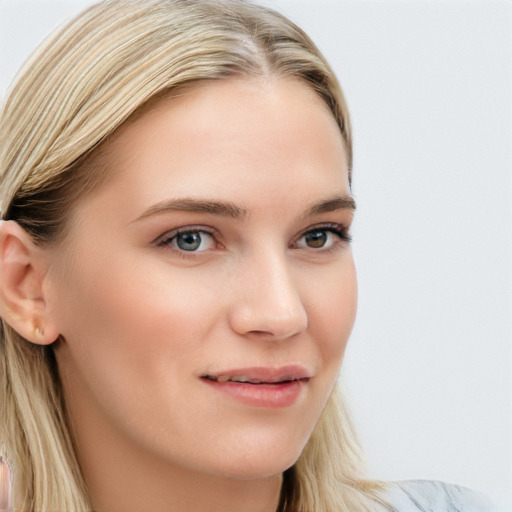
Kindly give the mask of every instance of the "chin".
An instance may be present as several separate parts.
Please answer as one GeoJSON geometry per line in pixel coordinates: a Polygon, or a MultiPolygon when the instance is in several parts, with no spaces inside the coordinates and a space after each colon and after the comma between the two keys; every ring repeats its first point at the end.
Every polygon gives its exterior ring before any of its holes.
{"type": "Polygon", "coordinates": [[[269,461],[261,464],[241,465],[235,468],[230,468],[229,472],[222,472],[223,476],[231,479],[242,480],[259,480],[269,478],[280,475],[289,468],[294,465],[298,457],[291,461],[281,464],[275,463],[269,464],[269,461]]]}
{"type": "Polygon", "coordinates": [[[223,466],[219,470],[224,476],[235,479],[247,480],[268,478],[273,476],[280,475],[296,463],[302,452],[302,446],[283,450],[282,446],[278,450],[275,445],[267,449],[260,449],[257,454],[253,453],[248,453],[242,456],[235,457],[228,461],[226,456],[223,466]]]}

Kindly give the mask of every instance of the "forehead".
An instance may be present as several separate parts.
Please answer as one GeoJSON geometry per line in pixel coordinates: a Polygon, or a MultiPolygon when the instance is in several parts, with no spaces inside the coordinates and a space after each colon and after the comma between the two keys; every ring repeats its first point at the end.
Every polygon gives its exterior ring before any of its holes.
{"type": "Polygon", "coordinates": [[[129,197],[132,207],[142,209],[153,203],[175,197],[205,196],[225,200],[235,200],[250,208],[252,201],[271,206],[276,202],[299,200],[298,187],[305,201],[307,195],[347,195],[349,190],[347,160],[342,136],[334,117],[320,96],[301,81],[288,79],[257,80],[253,79],[231,79],[204,82],[157,101],[135,120],[120,129],[107,145],[106,158],[110,176],[102,191],[111,195],[120,206],[129,197]]]}
{"type": "Polygon", "coordinates": [[[330,139],[325,139],[326,145],[334,141],[343,143],[343,138],[333,115],[321,97],[304,82],[295,79],[273,78],[266,79],[254,78],[232,78],[234,79],[204,81],[181,89],[155,102],[133,121],[120,128],[116,134],[109,154],[116,160],[133,158],[137,152],[141,157],[145,147],[164,143],[175,150],[183,144],[190,149],[191,158],[202,153],[203,148],[210,153],[216,148],[216,153],[228,156],[236,145],[244,139],[244,144],[248,147],[251,137],[255,147],[260,146],[259,151],[244,155],[251,159],[265,152],[265,148],[272,149],[277,135],[280,144],[293,138],[296,152],[300,152],[300,141],[310,142],[319,129],[323,137],[329,131],[330,139]],[[201,138],[201,145],[196,144],[201,138]]]}

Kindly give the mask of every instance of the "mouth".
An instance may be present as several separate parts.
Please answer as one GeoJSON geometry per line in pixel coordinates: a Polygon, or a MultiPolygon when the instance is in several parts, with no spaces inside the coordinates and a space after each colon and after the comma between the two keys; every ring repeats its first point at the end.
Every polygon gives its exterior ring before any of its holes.
{"type": "Polygon", "coordinates": [[[300,398],[313,375],[304,368],[296,365],[277,368],[268,368],[262,367],[237,369],[201,375],[201,380],[209,385],[210,389],[220,392],[220,396],[225,396],[230,400],[234,400],[246,406],[273,409],[288,407],[295,403],[300,398]]]}
{"type": "Polygon", "coordinates": [[[267,380],[256,378],[251,378],[247,376],[243,375],[233,375],[235,376],[223,375],[219,376],[204,375],[202,378],[210,381],[222,383],[228,382],[232,382],[245,384],[260,385],[275,385],[284,384],[292,382],[299,381],[308,382],[310,379],[310,377],[294,377],[292,376],[288,377],[280,378],[276,380],[267,380]]]}
{"type": "Polygon", "coordinates": [[[311,377],[311,373],[303,367],[299,365],[289,365],[277,368],[267,367],[255,367],[234,369],[203,375],[202,378],[210,381],[222,383],[231,382],[256,385],[267,384],[267,385],[288,383],[298,381],[308,382],[311,377]]]}

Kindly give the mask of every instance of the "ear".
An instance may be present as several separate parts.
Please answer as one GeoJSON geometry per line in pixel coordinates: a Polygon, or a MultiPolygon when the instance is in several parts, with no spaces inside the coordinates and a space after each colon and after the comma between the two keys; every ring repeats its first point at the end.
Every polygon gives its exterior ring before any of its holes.
{"type": "Polygon", "coordinates": [[[44,250],[36,246],[28,233],[14,221],[0,221],[0,316],[25,339],[36,344],[45,345],[50,344],[56,340],[59,335],[48,314],[44,283],[48,268],[44,250]]]}

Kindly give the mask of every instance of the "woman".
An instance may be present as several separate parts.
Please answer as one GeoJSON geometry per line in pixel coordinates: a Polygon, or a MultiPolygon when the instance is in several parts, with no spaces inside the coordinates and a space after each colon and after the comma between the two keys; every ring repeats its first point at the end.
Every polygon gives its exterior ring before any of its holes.
{"type": "Polygon", "coordinates": [[[343,96],[331,69],[305,34],[283,17],[267,9],[236,1],[110,1],[91,7],[45,44],[27,65],[1,111],[1,208],[2,427],[0,443],[14,468],[14,499],[18,511],[236,510],[279,511],[390,510],[429,507],[477,510],[476,497],[461,488],[421,484],[385,485],[364,480],[356,437],[335,383],[355,315],[357,290],[349,233],[355,205],[350,193],[351,145],[349,117],[343,96]]]}

